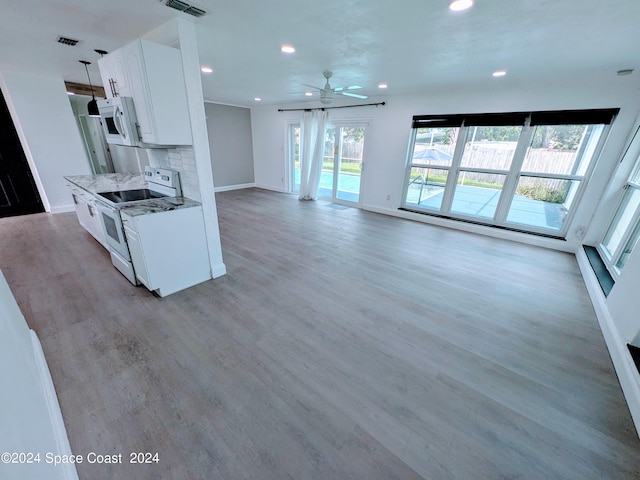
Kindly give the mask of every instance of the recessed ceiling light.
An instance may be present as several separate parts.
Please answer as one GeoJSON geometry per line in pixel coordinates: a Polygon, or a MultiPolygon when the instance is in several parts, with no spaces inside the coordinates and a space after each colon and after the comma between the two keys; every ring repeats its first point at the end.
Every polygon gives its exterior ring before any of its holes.
{"type": "Polygon", "coordinates": [[[495,77],[502,77],[506,75],[507,74],[506,70],[500,70],[493,72],[492,76],[495,77]]]}
{"type": "Polygon", "coordinates": [[[201,72],[208,74],[212,73],[213,71],[213,69],[211,67],[207,66],[202,66],[201,68],[201,72]]]}
{"type": "Polygon", "coordinates": [[[473,6],[473,0],[454,0],[449,4],[449,9],[452,11],[462,11],[468,9],[472,6],[473,6]]]}
{"type": "Polygon", "coordinates": [[[289,54],[295,53],[295,51],[296,51],[294,47],[290,45],[284,45],[281,47],[281,51],[284,53],[289,54]]]}
{"type": "Polygon", "coordinates": [[[256,102],[260,102],[263,100],[259,97],[255,97],[254,99],[256,102]]]}
{"type": "Polygon", "coordinates": [[[305,96],[311,96],[314,94],[311,92],[305,92],[305,96]]]}
{"type": "Polygon", "coordinates": [[[389,86],[385,83],[380,83],[378,86],[379,89],[385,89],[389,86]]]}

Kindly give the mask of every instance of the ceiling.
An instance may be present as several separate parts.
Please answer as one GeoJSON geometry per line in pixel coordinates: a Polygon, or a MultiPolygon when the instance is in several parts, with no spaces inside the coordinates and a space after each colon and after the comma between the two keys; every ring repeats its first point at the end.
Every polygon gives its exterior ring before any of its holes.
{"type": "Polygon", "coordinates": [[[190,2],[210,12],[200,19],[174,11],[158,0],[113,0],[96,2],[84,0],[22,0],[18,2],[5,2],[0,20],[0,70],[18,70],[61,77],[65,80],[86,83],[86,75],[79,59],[91,60],[91,79],[99,81],[95,49],[114,50],[178,15],[196,22],[201,63],[213,67],[213,74],[203,75],[204,99],[234,105],[255,106],[254,96],[262,98],[262,103],[294,103],[318,100],[318,93],[306,98],[304,83],[323,87],[322,70],[333,70],[332,87],[356,84],[364,88],[358,92],[372,96],[423,93],[440,89],[473,88],[480,89],[508,84],[525,88],[530,83],[596,82],[604,88],[617,88],[621,85],[637,93],[640,86],[640,0],[476,0],[470,11],[450,13],[447,0],[333,0],[294,2],[282,0],[199,0],[190,2]],[[81,40],[76,47],[63,46],[55,41],[59,35],[81,40]],[[279,51],[282,44],[294,45],[297,53],[286,55],[279,51]],[[616,70],[637,68],[631,76],[617,77],[616,70]],[[494,79],[491,72],[500,69],[508,70],[506,77],[494,79]],[[389,85],[383,93],[377,87],[381,81],[389,85]]]}

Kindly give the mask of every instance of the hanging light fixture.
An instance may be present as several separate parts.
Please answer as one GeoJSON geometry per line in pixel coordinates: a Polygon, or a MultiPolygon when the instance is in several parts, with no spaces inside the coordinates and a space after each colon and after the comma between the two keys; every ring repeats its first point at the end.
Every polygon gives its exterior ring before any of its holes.
{"type": "Polygon", "coordinates": [[[94,117],[99,117],[100,115],[99,111],[95,97],[88,70],[88,66],[91,62],[84,60],[79,60],[80,63],[84,64],[88,79],[91,90],[92,100],[87,104],[87,108],[89,116],[94,117]]]}

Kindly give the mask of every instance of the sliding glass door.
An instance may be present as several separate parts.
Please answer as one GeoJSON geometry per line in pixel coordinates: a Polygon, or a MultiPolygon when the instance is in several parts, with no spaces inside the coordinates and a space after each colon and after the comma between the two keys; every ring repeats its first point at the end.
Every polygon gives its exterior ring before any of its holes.
{"type": "MultiPolygon", "coordinates": [[[[361,201],[361,194],[364,165],[364,145],[366,125],[360,124],[346,124],[342,125],[329,125],[325,132],[324,153],[318,195],[321,198],[350,205],[359,205],[361,201]]],[[[289,177],[289,192],[298,192],[300,188],[300,124],[289,124],[288,129],[288,145],[290,172],[289,177]]]]}
{"type": "Polygon", "coordinates": [[[330,126],[327,130],[325,148],[319,192],[319,196],[326,198],[338,203],[359,204],[361,199],[362,174],[364,166],[363,159],[365,132],[365,126],[357,125],[344,125],[340,126],[330,126]]]}

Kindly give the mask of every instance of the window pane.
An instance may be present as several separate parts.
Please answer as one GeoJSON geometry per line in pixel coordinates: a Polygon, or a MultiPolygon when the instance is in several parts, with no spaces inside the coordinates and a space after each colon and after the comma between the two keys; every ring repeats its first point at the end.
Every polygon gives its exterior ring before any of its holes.
{"type": "Polygon", "coordinates": [[[619,247],[623,237],[633,219],[635,213],[640,205],[640,190],[632,187],[629,187],[618,209],[606,234],[602,244],[609,255],[609,257],[613,256],[616,251],[619,247]]]}
{"type": "Polygon", "coordinates": [[[442,166],[450,166],[453,158],[456,143],[458,136],[459,128],[420,128],[417,129],[414,147],[412,154],[412,164],[417,165],[442,166]]]}
{"type": "Polygon", "coordinates": [[[605,125],[540,125],[535,127],[533,138],[523,164],[522,171],[527,172],[575,175],[585,175],[591,161],[600,136],[605,125]]]}
{"type": "Polygon", "coordinates": [[[616,268],[621,271],[638,241],[640,237],[640,223],[635,228],[626,245],[617,263],[616,264],[616,268]]]}
{"type": "Polygon", "coordinates": [[[406,204],[439,210],[441,207],[443,195],[448,174],[448,170],[436,169],[425,167],[413,167],[410,174],[409,183],[407,190],[406,204]]]}
{"type": "Polygon", "coordinates": [[[522,128],[519,126],[504,126],[496,127],[486,126],[482,127],[476,126],[468,129],[466,141],[461,163],[461,167],[467,167],[500,170],[509,170],[522,128]]]}
{"type": "Polygon", "coordinates": [[[560,230],[578,189],[580,181],[545,178],[541,178],[522,176],[519,180],[515,194],[506,221],[546,229],[560,230]]]}
{"type": "Polygon", "coordinates": [[[460,171],[454,195],[451,211],[457,213],[473,216],[493,219],[506,175],[490,174],[464,171],[460,171]]]}
{"type": "Polygon", "coordinates": [[[360,193],[361,177],[364,143],[365,127],[340,127],[340,146],[339,171],[336,198],[353,202],[358,202],[360,193]]]}
{"type": "Polygon", "coordinates": [[[335,162],[334,155],[336,151],[335,138],[335,127],[328,127],[325,131],[325,137],[323,161],[318,192],[318,197],[332,197],[334,180],[334,166],[335,162]]]}

